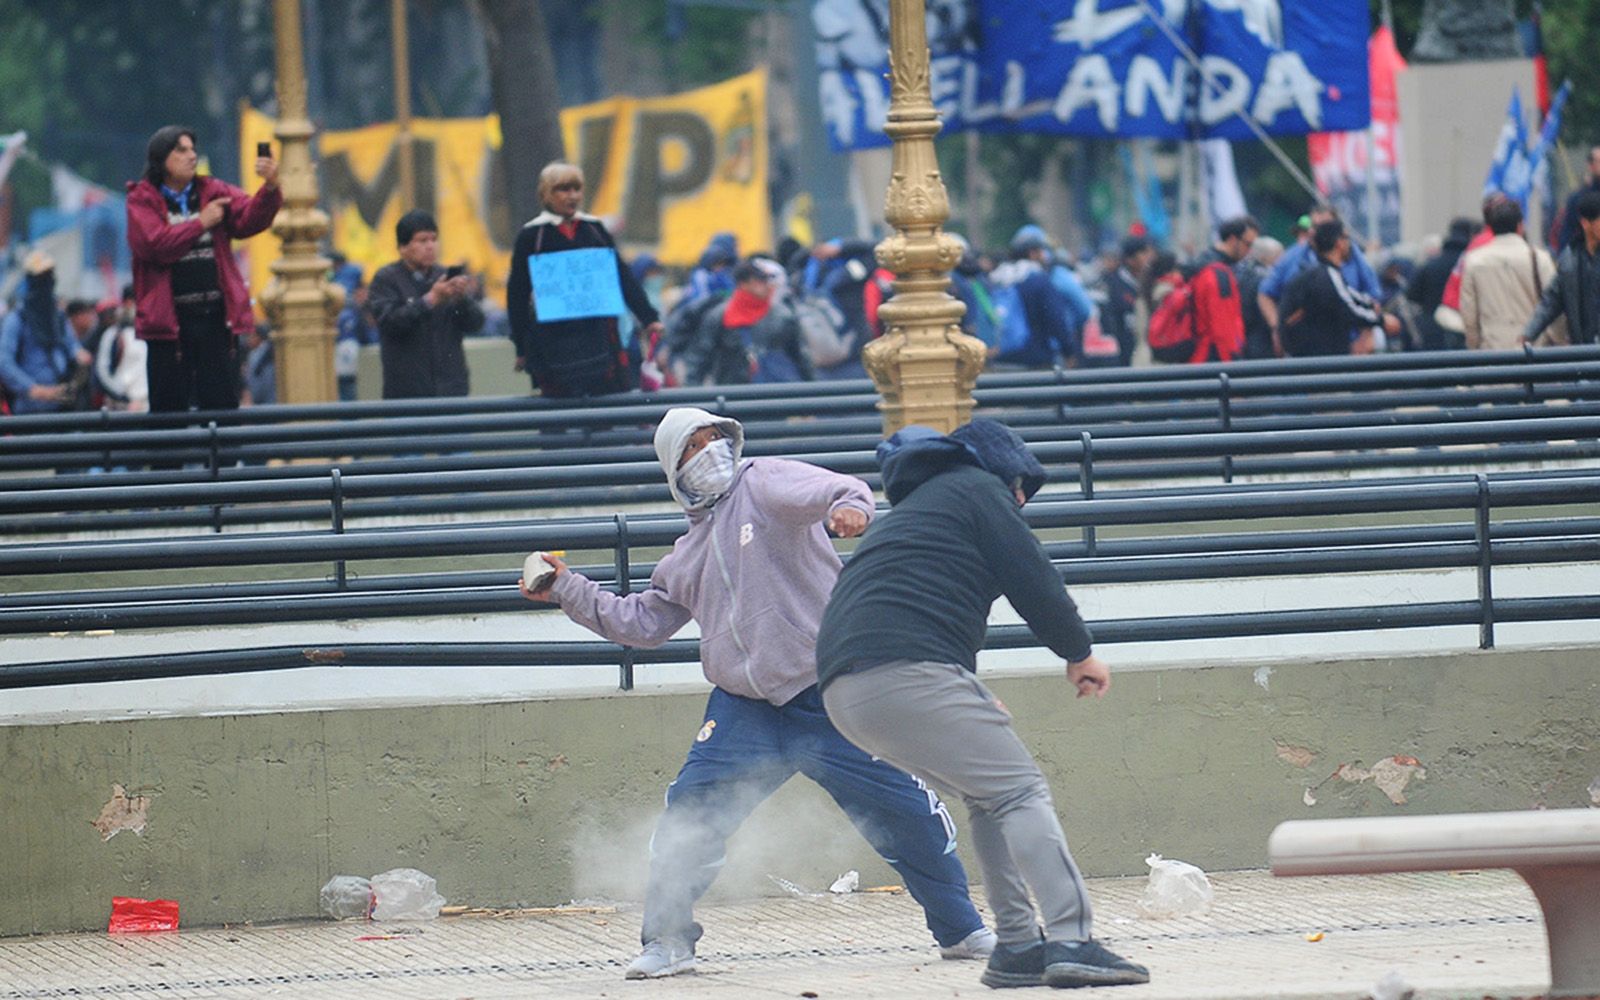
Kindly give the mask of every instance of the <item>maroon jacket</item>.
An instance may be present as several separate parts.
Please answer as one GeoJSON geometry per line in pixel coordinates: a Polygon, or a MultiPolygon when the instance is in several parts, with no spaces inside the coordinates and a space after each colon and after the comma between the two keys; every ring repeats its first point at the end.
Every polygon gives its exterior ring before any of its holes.
{"type": "MultiPolygon", "coordinates": [[[[127,184],[128,237],[131,250],[137,337],[146,340],[172,340],[178,337],[178,326],[169,271],[205,230],[199,220],[169,224],[166,202],[158,187],[145,178],[127,184]]],[[[281,188],[262,189],[254,196],[213,177],[196,177],[198,207],[224,197],[230,204],[223,222],[214,227],[213,236],[220,285],[228,322],[235,333],[243,334],[254,327],[255,321],[247,289],[231,248],[231,240],[251,237],[269,228],[282,203],[281,188]]]]}

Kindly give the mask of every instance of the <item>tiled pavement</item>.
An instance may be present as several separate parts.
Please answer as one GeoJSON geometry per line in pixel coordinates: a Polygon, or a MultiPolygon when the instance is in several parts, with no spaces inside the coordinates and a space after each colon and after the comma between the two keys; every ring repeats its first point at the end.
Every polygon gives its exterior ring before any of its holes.
{"type": "MultiPolygon", "coordinates": [[[[900,893],[772,898],[701,908],[706,931],[698,973],[655,982],[625,982],[620,973],[636,949],[637,909],[589,906],[541,916],[462,915],[414,925],[316,922],[140,935],[83,934],[0,940],[0,1000],[69,997],[151,1000],[264,998],[394,1000],[549,998],[937,998],[993,995],[978,983],[978,963],[941,961],[927,939],[916,904],[900,893]]],[[[1168,1000],[1172,998],[1363,998],[1392,969],[1416,990],[1417,1000],[1526,996],[1539,993],[1548,980],[1542,923],[1532,895],[1508,872],[1442,873],[1336,878],[1275,879],[1260,871],[1213,874],[1216,902],[1207,915],[1158,921],[1140,918],[1135,908],[1143,879],[1092,880],[1100,936],[1118,950],[1152,968],[1152,984],[1076,991],[1078,1000],[1168,1000]]]]}

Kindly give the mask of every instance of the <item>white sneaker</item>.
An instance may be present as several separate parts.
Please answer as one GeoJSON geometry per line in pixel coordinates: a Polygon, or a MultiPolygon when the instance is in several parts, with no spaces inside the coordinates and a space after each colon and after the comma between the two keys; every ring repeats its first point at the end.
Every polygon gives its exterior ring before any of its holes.
{"type": "Polygon", "coordinates": [[[985,926],[981,926],[955,945],[940,948],[941,958],[947,960],[987,960],[994,950],[997,943],[997,937],[994,931],[985,926]]]}
{"type": "Polygon", "coordinates": [[[668,977],[682,973],[695,971],[696,961],[693,947],[682,942],[658,938],[646,944],[640,954],[625,969],[625,978],[630,980],[668,977]]]}

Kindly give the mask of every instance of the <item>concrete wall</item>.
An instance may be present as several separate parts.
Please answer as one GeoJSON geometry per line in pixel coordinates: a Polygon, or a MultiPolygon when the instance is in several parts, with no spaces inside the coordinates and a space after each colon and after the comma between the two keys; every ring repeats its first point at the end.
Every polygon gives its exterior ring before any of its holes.
{"type": "MultiPolygon", "coordinates": [[[[469,387],[472,396],[524,396],[532,394],[528,375],[514,371],[515,350],[510,340],[504,338],[468,337],[464,339],[465,355],[469,372],[469,387]]],[[[359,400],[382,400],[381,350],[375,345],[361,347],[358,358],[357,391],[359,400]]]]}
{"type": "MultiPolygon", "coordinates": [[[[319,887],[331,875],[413,866],[435,875],[450,901],[475,905],[551,904],[584,897],[634,898],[642,885],[646,838],[666,786],[700,724],[702,694],[621,695],[576,699],[0,728],[1,935],[103,927],[113,894],[177,898],[189,925],[313,916],[319,887]],[[96,826],[136,825],[140,797],[145,800],[143,831],[103,836],[96,826]],[[123,787],[133,806],[111,803],[113,783],[123,787]]],[[[992,681],[1047,771],[1077,855],[1089,874],[1136,874],[1151,850],[1216,869],[1262,866],[1272,825],[1286,818],[1586,806],[1600,769],[1600,681],[1595,650],[1570,648],[1356,660],[1127,670],[1106,702],[1074,701],[1060,676],[1002,677],[992,681]],[[1408,804],[1395,806],[1374,784],[1329,777],[1344,763],[1365,768],[1396,755],[1416,758],[1427,771],[1402,791],[1408,804]]],[[[762,806],[734,841],[718,893],[775,892],[771,874],[816,890],[854,866],[868,886],[893,880],[817,789],[801,779],[762,806]]]]}
{"type": "MultiPolygon", "coordinates": [[[[1533,64],[1530,60],[1495,60],[1442,64],[1412,64],[1397,79],[1401,140],[1399,153],[1402,208],[1402,240],[1414,244],[1430,233],[1444,233],[1452,217],[1480,218],[1483,186],[1500,130],[1504,124],[1513,87],[1520,91],[1523,111],[1530,123],[1529,136],[1538,135],[1533,64]]],[[[1536,221],[1528,230],[1537,233],[1536,221]]],[[[1538,215],[1536,203],[1529,210],[1538,215]]]]}

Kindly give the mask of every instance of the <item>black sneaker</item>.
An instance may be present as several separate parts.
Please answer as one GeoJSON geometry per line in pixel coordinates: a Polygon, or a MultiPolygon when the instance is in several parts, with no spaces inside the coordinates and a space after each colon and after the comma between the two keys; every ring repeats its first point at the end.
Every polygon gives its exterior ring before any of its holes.
{"type": "Polygon", "coordinates": [[[1045,943],[1041,940],[1026,946],[1016,946],[998,943],[991,954],[985,970],[980,979],[983,984],[996,989],[1041,986],[1045,984],[1045,943]]]}
{"type": "Polygon", "coordinates": [[[1096,939],[1077,942],[1047,942],[1044,947],[1043,982],[1052,988],[1070,988],[1109,985],[1140,984],[1149,982],[1149,973],[1147,968],[1129,961],[1104,948],[1096,939]]]}

